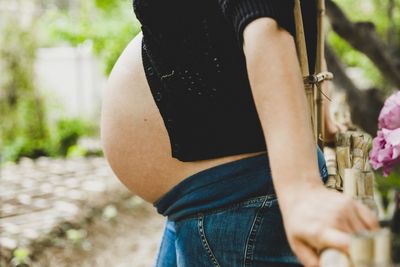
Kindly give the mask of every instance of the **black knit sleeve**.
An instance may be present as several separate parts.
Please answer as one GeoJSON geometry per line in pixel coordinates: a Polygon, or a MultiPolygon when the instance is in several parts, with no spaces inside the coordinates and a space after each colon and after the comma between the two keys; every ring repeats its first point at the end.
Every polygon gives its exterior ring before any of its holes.
{"type": "Polygon", "coordinates": [[[241,47],[243,44],[243,32],[246,26],[255,19],[262,17],[269,17],[275,19],[280,27],[282,27],[294,36],[295,35],[294,14],[293,16],[294,0],[218,0],[220,6],[223,14],[228,21],[233,27],[237,35],[237,39],[241,47]]]}

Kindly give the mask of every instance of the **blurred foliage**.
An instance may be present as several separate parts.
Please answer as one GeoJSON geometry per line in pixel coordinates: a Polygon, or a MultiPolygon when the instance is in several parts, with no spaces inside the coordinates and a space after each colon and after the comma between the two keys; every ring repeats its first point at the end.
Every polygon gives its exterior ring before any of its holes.
{"type": "Polygon", "coordinates": [[[382,196],[386,199],[388,198],[388,194],[391,190],[395,189],[400,190],[400,168],[397,168],[396,170],[391,173],[388,177],[384,177],[382,171],[382,170],[375,171],[377,186],[380,193],[381,191],[382,196]]]}
{"type": "Polygon", "coordinates": [[[35,33],[34,28],[29,30],[22,30],[15,21],[11,20],[2,28],[0,43],[0,68],[2,74],[0,80],[0,119],[2,123],[0,130],[0,147],[5,150],[5,158],[7,159],[14,153],[23,156],[38,157],[46,154],[46,141],[49,136],[46,121],[45,110],[42,97],[36,89],[34,81],[34,63],[36,48],[36,41],[34,37],[35,33]]]}
{"type": "MultiPolygon", "coordinates": [[[[343,10],[346,14],[353,22],[355,21],[372,22],[376,27],[378,34],[385,40],[389,39],[388,32],[388,28],[393,27],[397,27],[397,33],[400,33],[400,9],[399,11],[400,1],[398,0],[392,0],[395,7],[393,15],[393,21],[388,15],[388,10],[391,0],[334,0],[343,10]]],[[[400,36],[396,36],[398,43],[400,40],[400,36]]]]}
{"type": "Polygon", "coordinates": [[[14,266],[18,266],[20,267],[25,266],[29,266],[29,265],[31,261],[30,256],[31,252],[29,249],[25,248],[17,248],[13,253],[12,263],[14,266]]]}
{"type": "Polygon", "coordinates": [[[83,121],[79,119],[61,119],[57,122],[56,133],[54,137],[54,147],[57,153],[61,155],[66,156],[68,151],[70,147],[76,145],[80,137],[85,134],[87,130],[86,125],[83,121]]]}
{"type": "MultiPolygon", "coordinates": [[[[35,20],[29,28],[23,28],[16,18],[6,16],[0,30],[0,70],[2,74],[0,78],[0,149],[2,161],[17,161],[22,157],[36,158],[42,156],[84,156],[90,152],[76,145],[80,137],[98,135],[98,125],[75,118],[62,118],[51,124],[46,115],[48,111],[45,104],[45,99],[40,93],[35,82],[34,67],[37,47],[42,43],[40,34],[43,30],[42,20],[35,20]]],[[[108,47],[111,44],[103,44],[108,47]]]]}
{"type": "Polygon", "coordinates": [[[1,123],[0,132],[0,146],[3,160],[8,161],[15,161],[22,157],[36,158],[42,156],[63,156],[67,155],[68,149],[77,143],[79,137],[85,134],[90,134],[94,129],[90,130],[87,123],[77,119],[61,119],[53,129],[47,122],[44,100],[37,89],[35,84],[34,73],[34,63],[37,44],[35,37],[35,26],[27,30],[22,29],[17,22],[10,20],[2,29],[0,40],[0,69],[2,74],[0,77],[0,119],[1,123]]]}
{"type": "MultiPolygon", "coordinates": [[[[377,33],[394,53],[400,54],[400,0],[334,0],[343,10],[350,19],[354,22],[371,22],[375,25],[377,33]],[[391,1],[394,7],[390,12],[390,5],[391,1]]],[[[351,67],[357,67],[363,70],[363,76],[374,84],[378,88],[387,89],[389,85],[371,61],[362,53],[355,50],[345,41],[332,31],[330,31],[328,35],[328,40],[344,63],[351,67]]]]}
{"type": "Polygon", "coordinates": [[[67,239],[74,243],[74,244],[78,244],[82,242],[87,236],[87,232],[85,230],[81,229],[69,229],[68,231],[67,229],[66,235],[67,239]]]}
{"type": "Polygon", "coordinates": [[[11,20],[3,27],[0,42],[0,67],[2,75],[0,77],[0,118],[1,122],[0,135],[0,146],[3,160],[8,161],[15,161],[22,157],[36,158],[42,156],[67,156],[68,148],[76,144],[80,136],[93,133],[94,130],[89,127],[87,123],[77,119],[61,119],[54,128],[48,125],[43,97],[39,93],[35,85],[34,72],[34,62],[36,49],[35,30],[34,26],[28,30],[23,30],[16,21],[11,20]]]}
{"type": "Polygon", "coordinates": [[[77,46],[84,43],[91,43],[95,52],[104,63],[104,70],[106,74],[110,73],[115,63],[123,50],[129,42],[140,30],[140,25],[134,16],[131,0],[87,0],[79,2],[79,7],[75,10],[53,10],[46,12],[40,21],[40,26],[43,32],[42,41],[46,46],[52,46],[61,42],[66,42],[74,46],[77,46]]]}
{"type": "Polygon", "coordinates": [[[70,158],[80,157],[84,157],[84,156],[88,155],[88,150],[85,148],[81,146],[77,145],[73,145],[68,148],[66,156],[70,158]]]}
{"type": "Polygon", "coordinates": [[[74,246],[82,249],[86,251],[90,251],[92,247],[92,245],[88,239],[88,234],[86,230],[82,229],[70,229],[66,231],[66,237],[74,246]]]}
{"type": "Polygon", "coordinates": [[[92,136],[95,134],[93,128],[97,127],[88,122],[78,118],[60,118],[54,127],[49,126],[49,132],[52,134],[48,134],[46,138],[37,140],[28,135],[19,134],[8,141],[2,149],[3,159],[6,161],[16,161],[22,157],[36,158],[42,156],[47,156],[56,157],[60,156],[65,157],[78,157],[87,156],[91,152],[77,145],[79,139],[84,136],[92,136]]]}
{"type": "Polygon", "coordinates": [[[350,44],[349,44],[334,32],[330,31],[328,35],[328,40],[341,60],[349,67],[355,67],[360,68],[363,72],[363,76],[369,81],[377,87],[380,88],[388,86],[388,85],[383,77],[372,61],[364,54],[358,51],[353,49],[350,44]]]}
{"type": "Polygon", "coordinates": [[[107,205],[103,210],[102,216],[103,220],[108,221],[115,220],[118,214],[118,210],[114,205],[110,204],[111,205],[107,205]]]}

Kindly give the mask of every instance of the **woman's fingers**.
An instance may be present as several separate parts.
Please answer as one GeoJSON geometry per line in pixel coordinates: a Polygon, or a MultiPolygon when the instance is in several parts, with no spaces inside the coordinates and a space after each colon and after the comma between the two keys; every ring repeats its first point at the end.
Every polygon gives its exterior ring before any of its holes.
{"type": "Polygon", "coordinates": [[[283,214],[288,237],[291,242],[293,250],[305,266],[318,266],[318,252],[328,248],[337,250],[348,254],[351,237],[354,233],[361,232],[367,230],[371,231],[379,228],[378,220],[374,214],[365,206],[349,197],[323,189],[316,189],[312,193],[304,192],[300,195],[304,201],[297,203],[286,202],[281,214],[283,214]]]}
{"type": "Polygon", "coordinates": [[[343,230],[339,230],[330,226],[326,226],[319,229],[308,229],[311,231],[304,231],[298,239],[296,239],[296,242],[301,242],[305,245],[318,252],[328,248],[332,248],[337,249],[346,253],[348,253],[348,251],[350,240],[350,233],[346,232],[343,230]]]}
{"type": "Polygon", "coordinates": [[[317,246],[318,246],[318,250],[321,251],[324,249],[328,248],[332,248],[340,250],[348,254],[348,250],[350,241],[350,236],[349,234],[334,228],[328,228],[324,230],[320,234],[319,238],[317,246]]]}
{"type": "Polygon", "coordinates": [[[340,230],[341,231],[349,233],[353,231],[353,226],[347,217],[341,216],[343,217],[336,217],[336,221],[334,217],[333,221],[336,229],[340,230]]]}
{"type": "Polygon", "coordinates": [[[297,257],[298,257],[303,264],[307,267],[318,267],[319,265],[319,257],[316,251],[312,250],[311,247],[301,242],[296,242],[295,246],[296,246],[297,257]]]}
{"type": "Polygon", "coordinates": [[[368,230],[375,230],[379,229],[379,223],[377,218],[375,214],[368,208],[363,204],[359,203],[355,203],[356,207],[356,212],[361,221],[365,224],[368,230]]]}
{"type": "Polygon", "coordinates": [[[353,211],[349,214],[348,221],[348,223],[351,227],[351,231],[348,232],[351,232],[358,233],[369,229],[369,227],[364,221],[359,213],[356,206],[355,205],[353,211]]]}

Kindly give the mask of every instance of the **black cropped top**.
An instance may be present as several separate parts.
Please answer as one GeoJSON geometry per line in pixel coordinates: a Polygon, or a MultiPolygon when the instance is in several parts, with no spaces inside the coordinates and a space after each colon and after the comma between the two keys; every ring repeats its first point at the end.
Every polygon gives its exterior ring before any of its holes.
{"type": "MultiPolygon", "coordinates": [[[[295,32],[293,13],[294,0],[134,0],[134,11],[142,26],[143,37],[142,46],[143,65],[148,83],[167,130],[171,144],[172,156],[182,161],[194,161],[244,153],[257,152],[267,150],[260,121],[255,106],[249,82],[243,48],[243,30],[247,24],[259,17],[270,17],[276,20],[279,26],[285,29],[294,36],[295,32]]],[[[309,56],[310,70],[314,70],[315,60],[316,30],[316,0],[302,0],[302,8],[309,56]]]]}

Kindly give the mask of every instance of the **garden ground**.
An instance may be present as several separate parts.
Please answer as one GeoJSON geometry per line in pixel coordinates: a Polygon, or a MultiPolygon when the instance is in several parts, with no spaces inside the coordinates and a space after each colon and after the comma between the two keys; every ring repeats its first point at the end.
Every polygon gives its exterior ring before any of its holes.
{"type": "Polygon", "coordinates": [[[57,159],[41,158],[37,160],[23,159],[20,163],[6,166],[1,170],[0,213],[0,266],[11,266],[16,263],[42,267],[51,266],[94,266],[98,267],[113,266],[119,267],[130,266],[151,266],[156,253],[163,226],[163,218],[156,213],[153,207],[126,190],[113,174],[103,157],[95,158],[57,159]]]}

